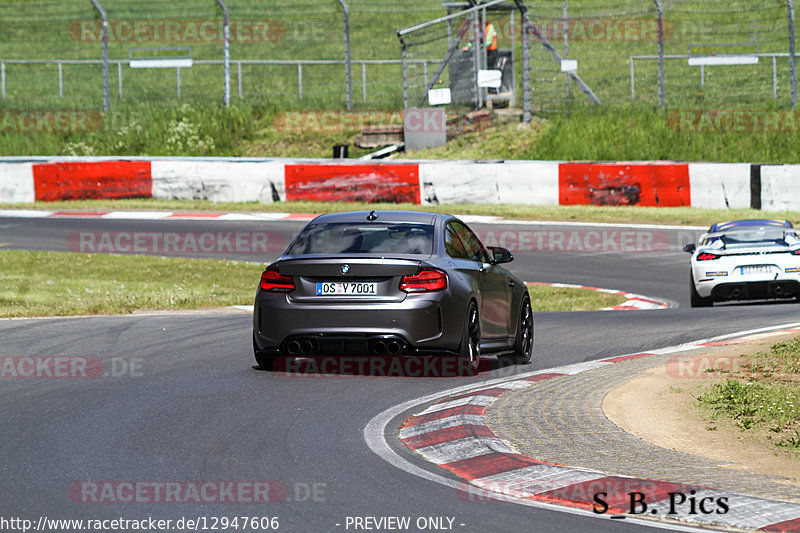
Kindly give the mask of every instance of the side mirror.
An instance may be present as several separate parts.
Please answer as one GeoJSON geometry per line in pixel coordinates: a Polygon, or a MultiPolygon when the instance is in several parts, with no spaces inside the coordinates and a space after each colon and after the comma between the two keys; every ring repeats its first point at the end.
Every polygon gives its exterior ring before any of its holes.
{"type": "Polygon", "coordinates": [[[507,263],[513,261],[513,256],[511,252],[507,249],[502,247],[487,247],[492,254],[492,264],[496,264],[507,263]]]}
{"type": "Polygon", "coordinates": [[[684,251],[688,253],[694,253],[696,249],[696,245],[694,243],[690,243],[683,246],[683,251],[684,251]]]}

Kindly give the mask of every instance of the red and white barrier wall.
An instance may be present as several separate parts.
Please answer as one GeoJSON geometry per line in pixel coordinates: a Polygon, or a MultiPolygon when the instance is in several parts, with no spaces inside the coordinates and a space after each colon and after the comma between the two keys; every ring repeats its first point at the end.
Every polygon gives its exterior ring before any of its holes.
{"type": "Polygon", "coordinates": [[[476,203],[497,203],[543,205],[633,205],[667,207],[740,208],[753,207],[769,210],[800,210],[800,165],[765,165],[710,163],[642,162],[564,162],[530,161],[485,162],[465,161],[384,161],[191,158],[129,159],[97,158],[0,158],[0,202],[8,203],[99,198],[111,199],[145,197],[169,199],[200,199],[222,202],[258,201],[264,203],[287,200],[393,202],[421,204],[476,203]]]}

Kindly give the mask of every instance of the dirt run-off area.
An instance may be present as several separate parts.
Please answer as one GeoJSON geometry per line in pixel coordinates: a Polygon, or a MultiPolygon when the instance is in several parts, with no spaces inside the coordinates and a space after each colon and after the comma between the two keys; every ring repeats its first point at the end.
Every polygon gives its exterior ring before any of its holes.
{"type": "Polygon", "coordinates": [[[783,333],[779,335],[760,335],[758,339],[714,349],[706,353],[694,355],[679,355],[675,358],[698,358],[690,363],[685,360],[682,367],[675,362],[649,371],[643,376],[630,381],[606,395],[602,407],[607,417],[623,430],[657,446],[719,461],[721,467],[793,479],[793,484],[800,484],[800,460],[774,445],[780,436],[765,430],[740,430],[732,421],[712,416],[712,411],[699,407],[697,399],[703,390],[716,381],[724,381],[730,374],[704,371],[709,367],[723,367],[739,364],[741,355],[768,351],[772,344],[797,336],[783,333]]]}

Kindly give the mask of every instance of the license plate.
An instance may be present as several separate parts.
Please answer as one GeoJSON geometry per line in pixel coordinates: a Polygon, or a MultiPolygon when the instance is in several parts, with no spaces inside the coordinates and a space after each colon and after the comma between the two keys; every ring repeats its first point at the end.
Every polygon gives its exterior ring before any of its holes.
{"type": "Polygon", "coordinates": [[[377,295],[377,287],[375,282],[317,282],[316,287],[316,294],[324,296],[331,295],[331,296],[338,295],[358,296],[367,295],[377,295]]]}
{"type": "Polygon", "coordinates": [[[740,267],[740,271],[742,275],[761,274],[771,274],[773,271],[773,267],[770,265],[755,265],[751,266],[744,266],[740,267]]]}

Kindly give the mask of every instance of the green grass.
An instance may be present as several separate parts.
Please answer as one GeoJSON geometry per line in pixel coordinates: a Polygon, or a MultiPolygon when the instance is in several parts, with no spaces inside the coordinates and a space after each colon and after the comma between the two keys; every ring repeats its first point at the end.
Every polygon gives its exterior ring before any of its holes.
{"type": "Polygon", "coordinates": [[[771,346],[769,353],[762,352],[758,352],[752,355],[748,360],[748,369],[753,373],[766,378],[778,375],[800,375],[800,337],[784,342],[775,344],[771,346]]]}
{"type": "Polygon", "coordinates": [[[498,125],[490,131],[466,134],[448,143],[445,147],[409,153],[406,157],[426,159],[511,159],[536,160],[643,161],[657,160],[725,162],[778,163],[800,163],[800,153],[796,148],[800,135],[800,120],[795,131],[779,132],[739,132],[714,130],[682,131],[676,114],[639,105],[619,108],[591,108],[581,107],[572,112],[535,120],[527,127],[515,122],[498,125]]]}
{"type": "MultiPolygon", "coordinates": [[[[404,153],[401,157],[409,159],[646,161],[655,160],[726,162],[751,162],[769,164],[800,163],[800,151],[796,150],[800,135],[800,119],[796,131],[774,132],[678,131],[673,116],[645,106],[596,109],[581,107],[570,113],[537,118],[529,125],[521,125],[516,118],[495,118],[488,129],[456,136],[443,147],[404,153]]],[[[355,115],[344,112],[333,112],[343,126],[331,127],[309,123],[287,125],[282,112],[272,105],[222,107],[213,105],[184,103],[173,107],[125,104],[105,114],[97,131],[29,132],[0,131],[0,156],[35,155],[197,156],[331,158],[333,145],[350,144],[350,158],[358,157],[370,151],[355,147],[354,140],[361,131],[355,115]]],[[[374,113],[391,123],[392,113],[374,113]]]]}
{"type": "Polygon", "coordinates": [[[229,108],[201,104],[191,105],[187,103],[165,108],[146,104],[138,106],[132,102],[104,114],[99,128],[93,131],[31,132],[25,133],[0,130],[0,155],[7,156],[31,154],[83,156],[112,155],[122,156],[151,155],[179,156],[183,155],[206,156],[244,156],[243,147],[254,139],[257,125],[263,120],[270,121],[274,111],[267,107],[236,106],[229,108]]]}
{"type": "MultiPolygon", "coordinates": [[[[0,317],[67,316],[85,315],[124,314],[142,310],[179,310],[252,304],[263,265],[244,262],[126,255],[81,254],[73,253],[17,251],[0,250],[0,317]]],[[[582,289],[557,289],[541,286],[530,287],[534,311],[596,310],[619,302],[608,294],[582,289]]]]}
{"type": "Polygon", "coordinates": [[[589,289],[583,289],[536,285],[528,287],[531,298],[533,312],[558,311],[584,311],[597,310],[623,303],[627,299],[620,295],[604,293],[589,289]]]}
{"type": "Polygon", "coordinates": [[[740,429],[766,432],[767,439],[777,446],[800,454],[800,378],[800,336],[785,342],[773,344],[768,353],[760,352],[744,355],[744,364],[723,381],[709,385],[698,398],[699,405],[710,410],[717,416],[731,421],[740,429]]]}
{"type": "Polygon", "coordinates": [[[175,310],[225,306],[251,303],[255,293],[262,265],[231,261],[134,256],[77,254],[53,252],[0,251],[0,316],[9,317],[86,315],[101,314],[124,314],[139,310],[175,310]]]}
{"type": "Polygon", "coordinates": [[[800,221],[800,212],[792,211],[765,212],[751,209],[703,209],[686,207],[666,208],[627,206],[537,206],[509,204],[450,204],[427,206],[411,204],[371,204],[344,202],[281,202],[266,204],[255,202],[233,203],[217,203],[206,201],[143,199],[124,200],[84,200],[19,204],[0,204],[0,209],[81,210],[96,211],[123,210],[152,210],[218,212],[281,212],[314,214],[369,209],[402,209],[443,212],[459,215],[481,215],[526,220],[657,224],[703,226],[726,220],[767,217],[788,219],[796,222],[800,221]]]}
{"type": "Polygon", "coordinates": [[[796,387],[753,381],[744,381],[740,379],[728,379],[723,382],[714,386],[701,397],[700,401],[718,412],[732,419],[742,429],[749,429],[757,424],[766,425],[776,431],[780,431],[789,424],[800,419],[800,390],[796,387]]]}

